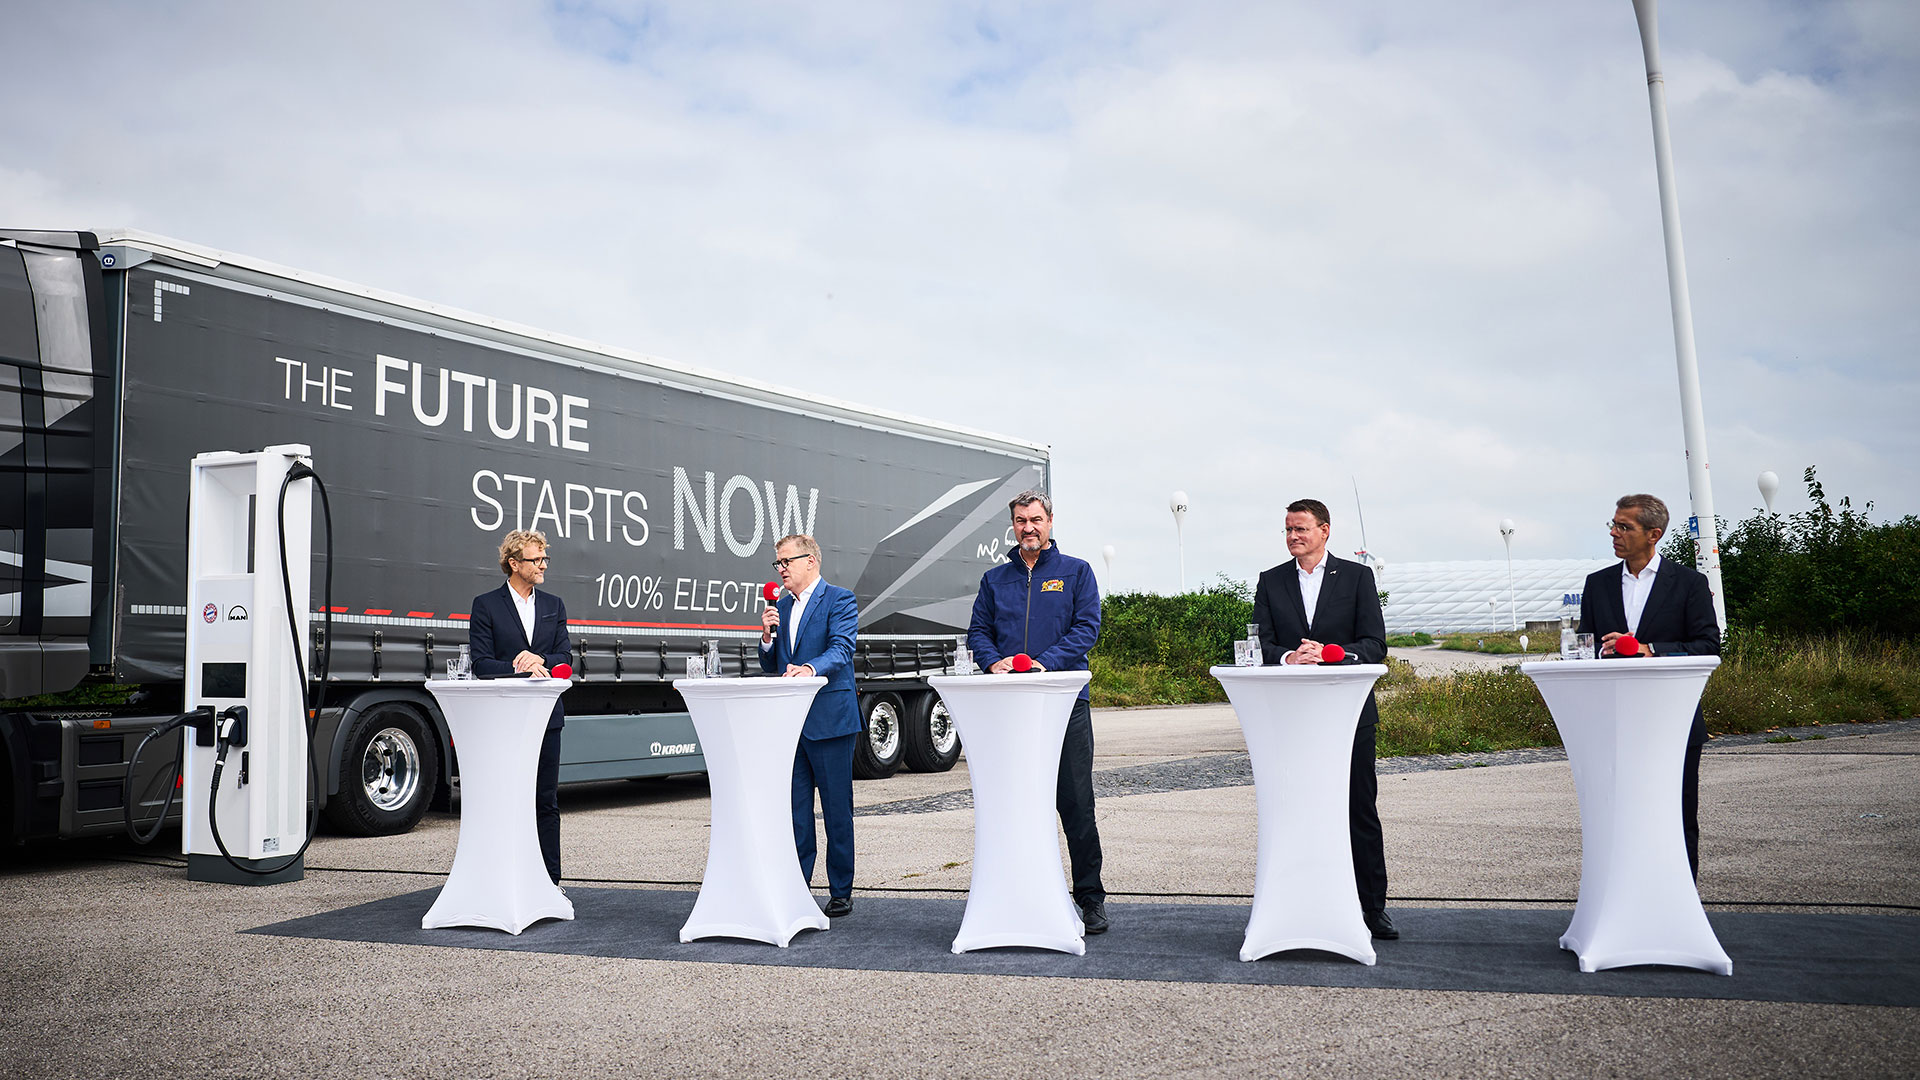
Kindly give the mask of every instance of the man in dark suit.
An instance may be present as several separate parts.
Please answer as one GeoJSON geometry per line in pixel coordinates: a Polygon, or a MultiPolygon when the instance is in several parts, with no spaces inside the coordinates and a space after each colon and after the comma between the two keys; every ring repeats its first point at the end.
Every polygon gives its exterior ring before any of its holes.
{"type": "MultiPolygon", "coordinates": [[[[1670,519],[1665,502],[1651,495],[1639,494],[1619,498],[1609,529],[1614,553],[1622,562],[1589,575],[1583,588],[1578,632],[1598,635],[1601,658],[1618,658],[1614,643],[1623,635],[1632,635],[1640,644],[1640,656],[1718,655],[1722,639],[1706,575],[1661,558],[1656,551],[1670,519]]],[[[1697,706],[1689,733],[1682,788],[1682,821],[1689,862],[1698,879],[1698,792],[1700,756],[1707,737],[1701,708],[1697,706]]]]}
{"type": "MultiPolygon", "coordinates": [[[[550,562],[544,533],[515,529],[504,538],[499,550],[500,569],[509,576],[501,588],[476,596],[471,607],[468,642],[475,676],[527,673],[535,677],[549,677],[551,667],[570,662],[572,652],[564,603],[555,595],[535,589],[543,582],[550,562]]],[[[564,709],[556,699],[543,740],[536,775],[535,814],[541,849],[550,878],[558,885],[561,878],[560,825],[557,792],[564,709]]]]}
{"type": "MultiPolygon", "coordinates": [[[[1331,519],[1325,503],[1309,499],[1290,503],[1285,519],[1287,548],[1293,559],[1261,574],[1256,591],[1255,610],[1265,663],[1319,664],[1324,646],[1337,643],[1355,663],[1380,664],[1386,656],[1384,619],[1372,570],[1363,564],[1327,555],[1331,519]]],[[[1349,787],[1349,828],[1356,885],[1366,925],[1375,939],[1396,939],[1400,936],[1386,911],[1387,881],[1382,830],[1377,810],[1376,741],[1377,705],[1370,691],[1358,721],[1351,759],[1349,787]]]]}
{"type": "Polygon", "coordinates": [[[760,660],[764,671],[790,677],[820,676],[828,680],[813,699],[797,746],[791,792],[794,835],[803,877],[811,882],[817,852],[814,819],[814,795],[817,788],[826,836],[829,900],[823,911],[830,919],[850,915],[855,859],[853,828],[852,767],[855,745],[862,728],[852,672],[859,609],[853,592],[822,580],[820,548],[812,536],[797,534],[782,538],[776,545],[776,566],[787,594],[764,610],[760,660]]]}

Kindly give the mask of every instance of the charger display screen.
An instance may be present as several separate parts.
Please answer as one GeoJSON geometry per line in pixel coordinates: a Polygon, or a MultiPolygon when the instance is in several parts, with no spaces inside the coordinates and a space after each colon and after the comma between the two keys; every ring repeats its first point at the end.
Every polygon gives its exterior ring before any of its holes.
{"type": "Polygon", "coordinates": [[[246,663],[202,663],[201,697],[209,698],[244,699],[247,695],[247,682],[246,663]]]}

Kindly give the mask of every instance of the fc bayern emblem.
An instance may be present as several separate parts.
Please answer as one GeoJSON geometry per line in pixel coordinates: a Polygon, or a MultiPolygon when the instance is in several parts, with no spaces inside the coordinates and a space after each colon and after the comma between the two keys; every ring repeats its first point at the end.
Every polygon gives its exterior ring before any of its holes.
{"type": "Polygon", "coordinates": [[[208,603],[203,610],[203,620],[210,624],[215,622],[218,617],[218,608],[216,604],[208,603]]]}

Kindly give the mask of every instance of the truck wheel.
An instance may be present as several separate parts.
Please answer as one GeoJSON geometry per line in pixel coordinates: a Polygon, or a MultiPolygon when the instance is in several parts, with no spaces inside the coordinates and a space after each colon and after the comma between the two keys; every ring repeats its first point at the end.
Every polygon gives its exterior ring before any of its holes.
{"type": "Polygon", "coordinates": [[[959,736],[946,707],[937,692],[927,691],[913,696],[902,734],[903,760],[908,769],[919,772],[942,772],[950,770],[959,758],[961,749],[959,736]]]}
{"type": "Polygon", "coordinates": [[[902,753],[903,708],[899,697],[889,693],[861,695],[861,703],[864,728],[855,744],[853,772],[856,779],[881,779],[892,775],[899,769],[902,753]]]}
{"type": "Polygon", "coordinates": [[[410,831],[423,816],[436,783],[437,760],[427,721],[412,709],[396,702],[372,707],[356,719],[346,741],[340,766],[341,788],[326,804],[327,819],[341,832],[355,836],[389,835],[410,831]]]}

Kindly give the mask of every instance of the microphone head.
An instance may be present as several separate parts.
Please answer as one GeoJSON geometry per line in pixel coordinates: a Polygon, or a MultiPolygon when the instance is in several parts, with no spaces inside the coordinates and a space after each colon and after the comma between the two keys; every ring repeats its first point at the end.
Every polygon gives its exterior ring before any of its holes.
{"type": "Polygon", "coordinates": [[[561,663],[550,669],[550,673],[553,678],[562,679],[570,679],[573,673],[570,663],[561,663]]]}
{"type": "Polygon", "coordinates": [[[1342,663],[1346,658],[1346,652],[1343,647],[1337,644],[1326,644],[1322,649],[1321,656],[1324,663],[1342,663]]]}
{"type": "Polygon", "coordinates": [[[769,581],[763,585],[762,590],[763,599],[769,604],[776,602],[780,589],[779,583],[769,581]]]}
{"type": "Polygon", "coordinates": [[[1636,638],[1630,635],[1623,635],[1614,641],[1614,651],[1618,656],[1629,657],[1640,655],[1641,647],[1636,638]]]}
{"type": "Polygon", "coordinates": [[[1012,663],[1011,667],[1012,671],[1021,673],[1028,672],[1032,669],[1033,663],[1030,657],[1024,653],[1015,655],[1012,659],[1012,663]]]}

